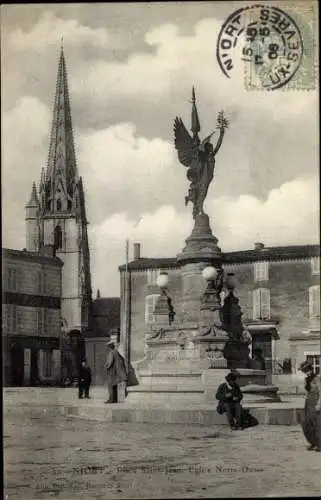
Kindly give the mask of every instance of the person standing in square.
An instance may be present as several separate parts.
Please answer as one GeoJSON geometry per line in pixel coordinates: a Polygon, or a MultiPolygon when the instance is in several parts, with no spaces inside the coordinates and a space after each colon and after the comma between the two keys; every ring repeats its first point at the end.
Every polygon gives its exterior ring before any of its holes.
{"type": "Polygon", "coordinates": [[[91,370],[86,361],[87,360],[83,360],[81,364],[79,375],[79,391],[78,395],[79,399],[83,399],[83,394],[86,399],[90,399],[89,393],[92,380],[92,377],[91,370]]]}
{"type": "Polygon", "coordinates": [[[109,397],[107,401],[105,401],[106,404],[118,402],[118,384],[127,382],[127,373],[124,359],[118,351],[113,341],[109,340],[107,343],[108,350],[105,365],[106,375],[109,397]]]}

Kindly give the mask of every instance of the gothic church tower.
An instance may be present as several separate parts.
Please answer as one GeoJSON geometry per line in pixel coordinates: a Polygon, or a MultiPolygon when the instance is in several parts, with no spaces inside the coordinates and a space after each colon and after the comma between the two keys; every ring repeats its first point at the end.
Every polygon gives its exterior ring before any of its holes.
{"type": "Polygon", "coordinates": [[[46,246],[53,246],[57,257],[63,261],[62,276],[61,312],[64,325],[69,331],[76,330],[85,333],[89,327],[92,301],[89,249],[88,241],[84,191],[82,180],[79,176],[76,161],[68,87],[66,66],[63,48],[61,48],[59,62],[51,132],[47,168],[42,170],[38,193],[34,182],[30,199],[26,206],[26,236],[27,250],[37,252],[46,246]]]}

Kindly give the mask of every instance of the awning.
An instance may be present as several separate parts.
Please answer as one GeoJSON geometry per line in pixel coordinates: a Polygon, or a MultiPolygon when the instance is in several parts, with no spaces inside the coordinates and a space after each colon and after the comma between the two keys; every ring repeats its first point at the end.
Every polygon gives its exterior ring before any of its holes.
{"type": "Polygon", "coordinates": [[[251,322],[247,322],[249,323],[244,322],[245,327],[247,328],[251,335],[253,335],[261,333],[271,333],[271,337],[276,340],[280,338],[277,328],[277,322],[269,321],[263,321],[257,322],[259,321],[251,322]]]}

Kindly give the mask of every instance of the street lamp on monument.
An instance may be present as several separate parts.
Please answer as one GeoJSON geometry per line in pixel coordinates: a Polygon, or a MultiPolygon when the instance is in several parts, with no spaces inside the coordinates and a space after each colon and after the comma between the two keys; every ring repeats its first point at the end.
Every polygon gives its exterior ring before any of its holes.
{"type": "Polygon", "coordinates": [[[214,322],[212,329],[204,328],[205,335],[209,331],[215,331],[215,326],[218,333],[222,329],[228,336],[223,352],[224,357],[227,363],[227,367],[233,369],[249,367],[249,346],[251,338],[244,329],[242,321],[242,311],[239,303],[239,299],[233,294],[236,287],[236,279],[234,273],[225,273],[221,267],[208,266],[204,268],[202,275],[207,282],[207,286],[202,298],[201,310],[209,311],[213,316],[212,323],[214,322]],[[228,291],[222,304],[223,287],[228,291]]]}
{"type": "Polygon", "coordinates": [[[169,279],[168,277],[168,273],[162,271],[157,278],[156,282],[161,291],[160,296],[156,302],[155,311],[154,311],[156,315],[162,315],[167,314],[168,320],[169,325],[171,325],[175,318],[175,313],[170,296],[168,295],[167,291],[169,279]]]}

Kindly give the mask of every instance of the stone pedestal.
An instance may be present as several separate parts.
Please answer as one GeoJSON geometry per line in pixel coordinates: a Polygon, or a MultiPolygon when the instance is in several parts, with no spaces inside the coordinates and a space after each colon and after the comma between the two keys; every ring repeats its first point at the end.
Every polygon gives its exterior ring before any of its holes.
{"type": "Polygon", "coordinates": [[[189,322],[195,322],[199,323],[200,317],[200,301],[205,289],[205,284],[202,275],[202,271],[206,266],[211,265],[220,267],[222,258],[221,249],[217,246],[218,240],[213,235],[210,227],[208,215],[204,214],[200,214],[195,220],[194,228],[190,237],[186,239],[186,245],[183,250],[178,256],[177,259],[181,266],[182,286],[182,293],[181,308],[182,314],[180,320],[182,323],[189,322]]]}
{"type": "MultiPolygon", "coordinates": [[[[221,314],[221,305],[219,295],[223,285],[222,256],[217,239],[213,236],[207,214],[197,216],[191,236],[186,241],[186,246],[178,257],[181,267],[182,283],[181,316],[176,319],[173,324],[169,326],[167,295],[163,290],[155,308],[156,321],[146,340],[145,358],[135,366],[139,378],[140,386],[129,388],[128,400],[145,402],[159,400],[174,406],[179,401],[203,403],[215,401],[215,395],[219,384],[223,382],[230,368],[236,368],[230,360],[238,360],[237,367],[240,374],[240,382],[247,394],[245,400],[260,395],[260,388],[264,387],[265,379],[265,372],[256,373],[252,370],[248,373],[243,372],[245,360],[248,359],[248,346],[240,341],[231,343],[226,326],[229,321],[229,307],[231,302],[237,314],[236,328],[242,332],[241,312],[236,299],[231,293],[225,302],[225,316],[221,314]],[[203,269],[209,265],[216,269],[213,275],[213,280],[206,283],[202,275],[203,269]]],[[[274,389],[264,391],[273,399],[274,389]]]]}

